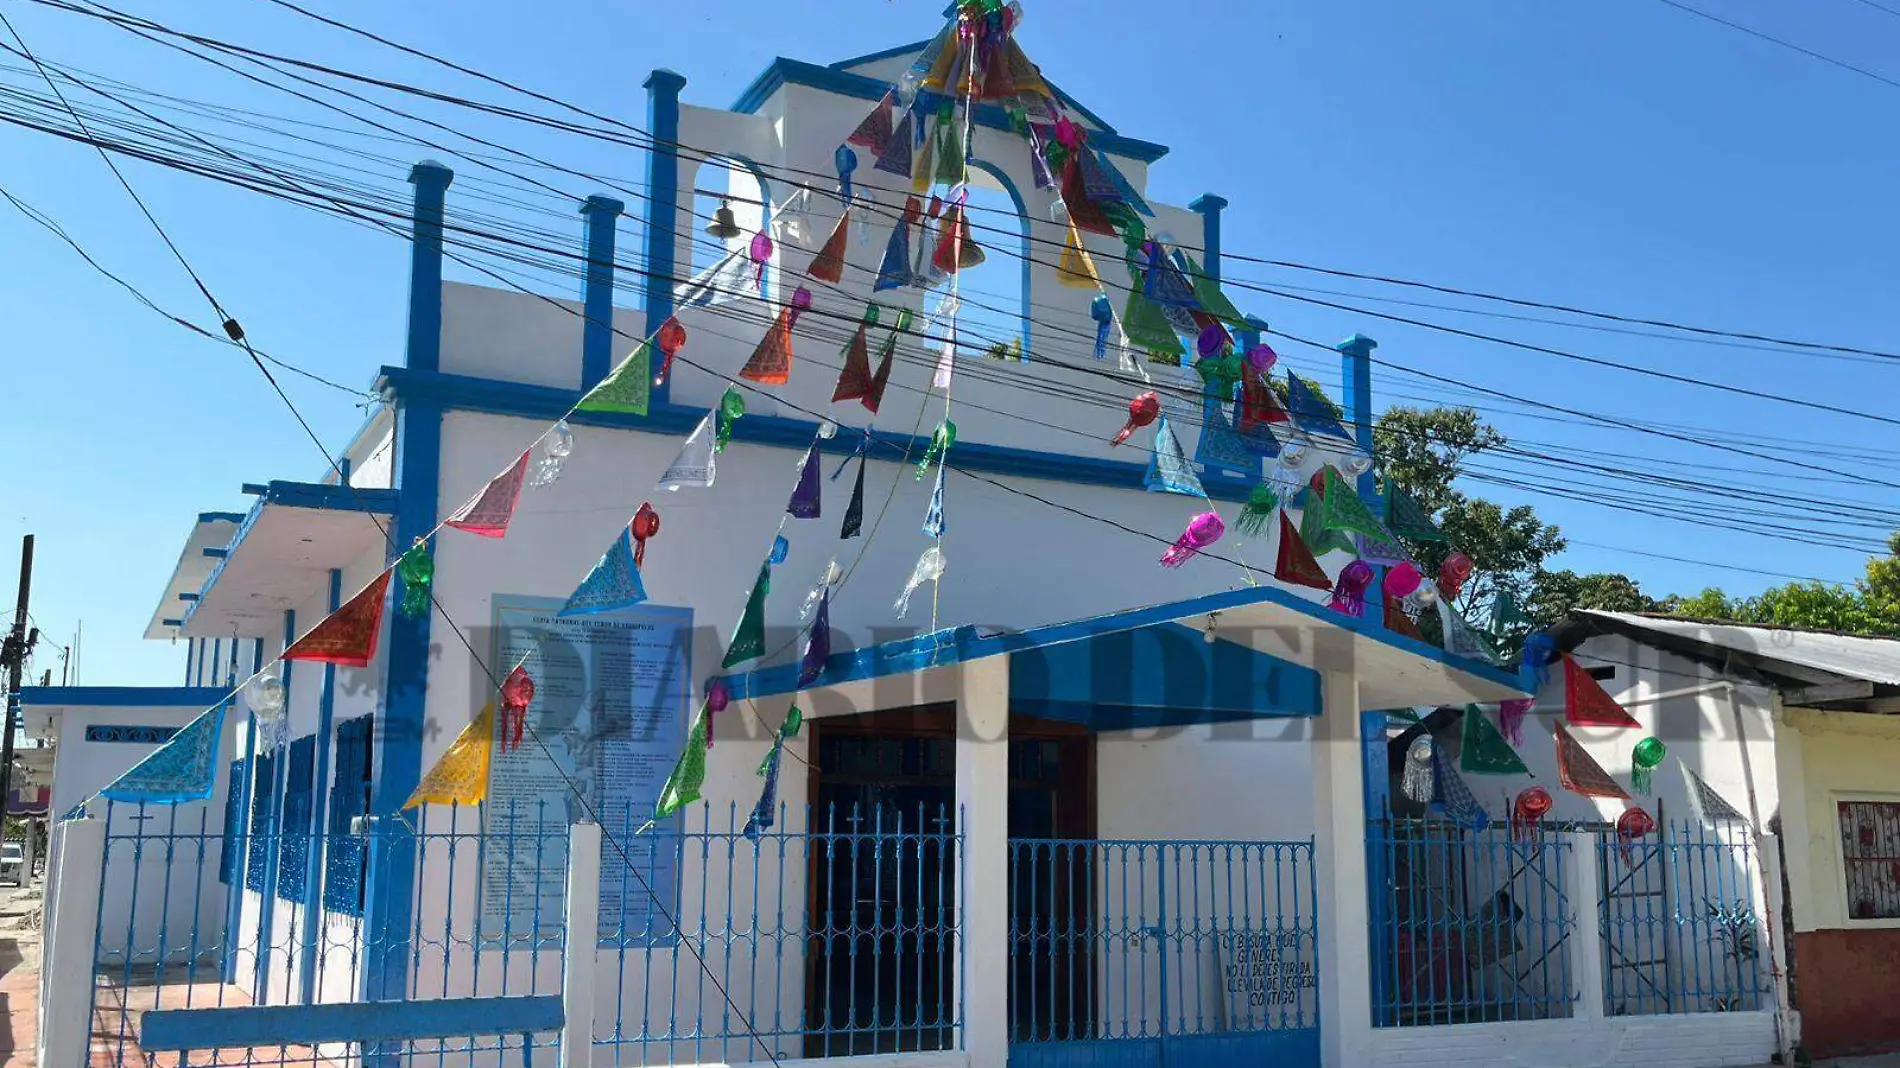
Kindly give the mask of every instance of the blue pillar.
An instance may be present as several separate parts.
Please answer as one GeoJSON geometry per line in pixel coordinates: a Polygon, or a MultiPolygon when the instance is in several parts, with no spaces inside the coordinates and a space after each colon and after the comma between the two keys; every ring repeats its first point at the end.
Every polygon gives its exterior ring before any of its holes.
{"type": "Polygon", "coordinates": [[[215,687],[221,683],[219,675],[222,664],[222,638],[214,641],[209,664],[210,685],[215,687]]]}
{"type": "MultiPolygon", "coordinates": [[[[600,195],[587,197],[581,211],[586,218],[584,253],[586,259],[583,286],[583,329],[581,389],[584,393],[606,377],[611,367],[613,343],[613,304],[615,277],[616,224],[625,207],[621,201],[600,195]]],[[[647,333],[658,327],[656,323],[647,333]]]]}
{"type": "MultiPolygon", "coordinates": [[[[254,982],[255,1001],[262,1005],[267,994],[272,955],[269,948],[275,945],[274,916],[277,893],[277,877],[284,835],[293,831],[282,822],[288,774],[288,751],[286,746],[273,742],[274,769],[272,781],[267,784],[259,782],[256,789],[267,789],[263,830],[253,827],[253,832],[267,835],[261,882],[258,938],[254,982]]],[[[280,676],[284,692],[284,704],[277,716],[282,727],[273,732],[287,739],[291,710],[290,691],[294,661],[282,661],[280,676]]],[[[297,637],[294,610],[284,612],[284,648],[288,648],[297,637]]]]}
{"type": "Polygon", "coordinates": [[[196,658],[196,639],[187,639],[187,660],[184,684],[189,687],[194,684],[193,674],[196,658]]]}
{"type": "MultiPolygon", "coordinates": [[[[306,859],[300,969],[301,1000],[305,1004],[316,1004],[316,967],[322,932],[323,912],[321,879],[330,842],[326,833],[333,737],[336,667],[327,663],[323,669],[318,722],[314,743],[315,757],[309,811],[309,822],[305,830],[310,836],[306,859]]],[[[329,573],[328,612],[333,615],[340,607],[342,572],[333,568],[329,573]]]]}
{"type": "Polygon", "coordinates": [[[264,661],[263,656],[263,639],[253,639],[251,674],[256,674],[262,670],[264,661]]]}
{"type": "MultiPolygon", "coordinates": [[[[362,963],[361,990],[368,999],[401,999],[407,996],[407,960],[416,874],[414,839],[392,834],[381,842],[384,821],[391,821],[420,779],[432,612],[412,619],[391,611],[388,623],[384,701],[374,735],[371,842],[364,890],[366,945],[362,963]]],[[[439,164],[423,163],[412,172],[415,189],[407,367],[434,370],[439,362],[441,339],[440,291],[444,192],[453,175],[439,164]]],[[[435,402],[403,399],[396,409],[394,480],[399,493],[388,559],[392,561],[415,539],[429,533],[436,521],[439,492],[442,410],[435,402]]]]}
{"type": "MultiPolygon", "coordinates": [[[[687,80],[681,74],[665,69],[655,69],[643,85],[648,90],[648,128],[654,141],[648,155],[648,204],[645,228],[644,332],[650,335],[673,313],[676,276],[676,233],[679,227],[679,96],[687,80]]],[[[671,377],[654,391],[653,402],[664,405],[670,397],[671,377]]]]}
{"type": "Polygon", "coordinates": [[[448,167],[432,161],[424,161],[413,166],[409,181],[415,186],[412,221],[412,259],[408,317],[408,342],[405,365],[409,370],[438,371],[440,365],[442,250],[446,190],[454,177],[448,167]]]}
{"type": "MultiPolygon", "coordinates": [[[[1373,415],[1371,391],[1371,354],[1378,343],[1362,335],[1356,334],[1334,346],[1341,354],[1344,409],[1349,422],[1348,430],[1354,441],[1370,456],[1373,450],[1373,415]]],[[[1384,515],[1375,468],[1370,467],[1357,478],[1356,490],[1375,515],[1384,515]]],[[[1380,611],[1367,611],[1367,622],[1383,628],[1384,618],[1383,567],[1373,565],[1373,581],[1368,589],[1369,602],[1380,606],[1380,611]]]]}
{"type": "Polygon", "coordinates": [[[1220,282],[1222,275],[1221,213],[1228,204],[1227,200],[1213,193],[1204,193],[1189,203],[1188,208],[1203,217],[1203,256],[1200,261],[1204,271],[1211,280],[1220,282]]]}

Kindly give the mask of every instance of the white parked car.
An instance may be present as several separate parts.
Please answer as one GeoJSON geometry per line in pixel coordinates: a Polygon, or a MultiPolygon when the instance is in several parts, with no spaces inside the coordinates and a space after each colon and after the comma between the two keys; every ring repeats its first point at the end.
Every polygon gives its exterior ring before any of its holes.
{"type": "Polygon", "coordinates": [[[25,869],[25,857],[23,844],[15,841],[0,842],[0,882],[9,881],[16,886],[24,886],[27,876],[25,869]]]}

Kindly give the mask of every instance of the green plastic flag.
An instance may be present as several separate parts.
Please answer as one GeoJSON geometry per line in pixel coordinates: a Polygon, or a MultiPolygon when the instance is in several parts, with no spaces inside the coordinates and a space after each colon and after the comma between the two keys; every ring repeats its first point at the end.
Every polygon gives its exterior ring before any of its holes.
{"type": "Polygon", "coordinates": [[[1466,773],[1494,775],[1529,773],[1527,767],[1496,726],[1491,723],[1479,706],[1472,704],[1465,709],[1459,767],[1466,773]]]}
{"type": "Polygon", "coordinates": [[[1303,495],[1299,533],[1314,557],[1321,557],[1333,551],[1355,552],[1356,547],[1348,532],[1331,526],[1327,522],[1328,509],[1320,494],[1315,492],[1309,487],[1303,495]]]}
{"type": "Polygon", "coordinates": [[[641,830],[646,830],[660,820],[670,817],[688,805],[700,800],[706,774],[706,755],[708,738],[707,709],[702,705],[693,721],[682,753],[660,792],[653,817],[641,830]]]}
{"type": "Polygon", "coordinates": [[[1186,349],[1161,309],[1143,295],[1139,287],[1131,288],[1122,319],[1122,326],[1132,346],[1156,354],[1173,357],[1173,362],[1178,363],[1186,349]]]}
{"type": "Polygon", "coordinates": [[[1425,509],[1404,488],[1388,484],[1385,488],[1386,512],[1386,522],[1392,534],[1420,541],[1443,543],[1449,539],[1438,529],[1425,509]]]}
{"type": "Polygon", "coordinates": [[[1354,487],[1333,466],[1324,467],[1324,484],[1322,510],[1326,529],[1330,532],[1345,532],[1362,534],[1375,538],[1390,539],[1390,534],[1372,513],[1354,487]]]}
{"type": "Polygon", "coordinates": [[[769,590],[770,564],[763,564],[748,598],[741,619],[737,625],[722,664],[723,668],[729,669],[745,661],[761,656],[765,651],[765,603],[769,590]]]}
{"type": "Polygon", "coordinates": [[[583,397],[575,409],[579,411],[625,413],[644,416],[648,414],[652,382],[650,346],[643,340],[628,358],[583,397]]]}
{"type": "Polygon", "coordinates": [[[1203,312],[1225,322],[1238,326],[1246,326],[1244,317],[1224,294],[1218,283],[1205,273],[1194,259],[1183,254],[1187,262],[1187,272],[1191,280],[1194,297],[1203,312]]]}

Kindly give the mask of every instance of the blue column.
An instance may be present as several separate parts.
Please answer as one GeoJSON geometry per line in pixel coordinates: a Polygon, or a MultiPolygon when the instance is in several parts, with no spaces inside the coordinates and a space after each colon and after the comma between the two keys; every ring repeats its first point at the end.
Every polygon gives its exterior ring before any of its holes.
{"type": "Polygon", "coordinates": [[[216,639],[213,644],[212,653],[209,662],[210,685],[216,686],[221,684],[220,672],[222,665],[222,652],[223,644],[222,639],[216,639]]]}
{"type": "Polygon", "coordinates": [[[413,166],[409,181],[415,186],[412,222],[412,260],[408,318],[408,341],[405,364],[411,370],[436,371],[440,365],[442,250],[446,190],[454,177],[448,167],[432,161],[423,161],[413,166]]]}
{"type": "MultiPolygon", "coordinates": [[[[625,207],[621,201],[596,194],[587,198],[581,210],[586,219],[584,254],[586,259],[583,286],[583,329],[581,389],[584,393],[604,379],[611,368],[613,344],[613,302],[615,283],[616,224],[625,207]]],[[[655,323],[647,332],[658,327],[655,323]]]]}
{"type": "MultiPolygon", "coordinates": [[[[411,620],[393,611],[389,614],[384,699],[378,718],[373,757],[372,834],[381,834],[381,820],[392,819],[420,779],[432,612],[411,620]]],[[[391,835],[386,849],[377,840],[368,843],[369,867],[365,877],[365,948],[360,987],[368,999],[401,999],[407,995],[407,959],[416,873],[416,854],[412,838],[391,835]]],[[[441,339],[440,294],[444,192],[453,176],[438,164],[423,163],[411,174],[415,189],[407,367],[434,370],[439,362],[441,339]]],[[[438,505],[442,411],[437,403],[404,399],[396,409],[394,480],[399,493],[388,561],[435,526],[438,505]]]]}
{"type": "MultiPolygon", "coordinates": [[[[1334,346],[1341,353],[1344,409],[1349,422],[1348,431],[1369,456],[1373,449],[1373,415],[1371,391],[1371,353],[1378,345],[1372,339],[1356,334],[1334,346]]],[[[1368,590],[1369,606],[1366,621],[1383,629],[1384,619],[1383,567],[1373,565],[1374,576],[1368,590]],[[1371,610],[1370,605],[1380,606],[1378,611],[1371,610]]],[[[1384,515],[1375,469],[1369,467],[1365,473],[1358,476],[1356,490],[1375,515],[1384,515]]]]}
{"type": "Polygon", "coordinates": [[[193,671],[196,660],[196,639],[187,639],[187,660],[184,684],[189,687],[194,684],[193,671]]]}
{"type": "MultiPolygon", "coordinates": [[[[267,789],[263,831],[253,828],[253,833],[267,834],[260,894],[259,924],[254,983],[255,1000],[261,1004],[267,995],[274,935],[274,916],[277,893],[277,878],[284,834],[292,832],[282,822],[288,772],[288,751],[285,745],[273,743],[274,771],[270,784],[258,783],[256,789],[267,789]]],[[[284,726],[275,732],[287,739],[291,708],[290,691],[294,661],[283,661],[279,672],[284,692],[284,704],[278,715],[278,722],[284,726]]],[[[284,648],[296,640],[295,611],[287,609],[284,614],[284,648]]]]}
{"type": "MultiPolygon", "coordinates": [[[[675,250],[676,233],[679,227],[679,96],[687,80],[682,75],[667,69],[654,70],[644,84],[648,92],[648,128],[655,143],[648,153],[648,203],[645,225],[646,272],[644,287],[645,334],[652,334],[673,312],[677,270],[675,250]]],[[[671,378],[654,391],[653,403],[666,404],[670,398],[671,378]]]]}
{"type": "MultiPolygon", "coordinates": [[[[314,748],[315,757],[307,831],[310,845],[307,849],[300,968],[301,1001],[305,1004],[316,1003],[316,967],[322,929],[323,911],[322,878],[329,844],[326,828],[332,754],[336,667],[327,663],[324,667],[314,748]]],[[[333,614],[340,608],[342,572],[333,568],[329,573],[328,612],[333,614]]]]}
{"type": "Polygon", "coordinates": [[[263,652],[263,639],[259,638],[253,640],[252,662],[251,673],[256,674],[262,670],[264,661],[263,652]]]}
{"type": "Polygon", "coordinates": [[[1208,277],[1218,283],[1222,276],[1221,213],[1228,204],[1227,200],[1211,192],[1202,194],[1189,203],[1188,208],[1203,217],[1203,254],[1201,264],[1208,277]]]}

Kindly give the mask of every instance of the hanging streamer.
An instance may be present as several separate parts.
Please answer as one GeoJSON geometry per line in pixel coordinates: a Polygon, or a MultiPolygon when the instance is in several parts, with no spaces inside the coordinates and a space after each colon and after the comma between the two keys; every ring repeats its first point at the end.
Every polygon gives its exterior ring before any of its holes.
{"type": "Polygon", "coordinates": [[[566,460],[573,450],[574,440],[571,430],[563,419],[552,426],[542,440],[544,456],[529,484],[537,488],[545,487],[556,482],[562,474],[566,460]]]}
{"type": "Polygon", "coordinates": [[[498,727],[497,743],[501,752],[519,750],[523,739],[527,714],[536,693],[535,683],[524,665],[517,664],[500,685],[501,717],[498,727]]]}
{"type": "Polygon", "coordinates": [[[1354,560],[1342,569],[1335,585],[1328,607],[1353,617],[1362,617],[1364,613],[1366,592],[1374,576],[1374,571],[1370,565],[1361,560],[1354,560]]]}
{"type": "Polygon", "coordinates": [[[734,387],[729,385],[722,395],[718,411],[718,421],[714,447],[714,452],[722,452],[731,439],[738,421],[747,412],[743,395],[734,387]]]}
{"type": "Polygon", "coordinates": [[[940,546],[934,544],[923,550],[899,598],[894,605],[900,619],[907,613],[911,596],[925,582],[938,583],[945,571],[946,562],[940,546]]]}
{"type": "Polygon", "coordinates": [[[411,546],[397,562],[395,570],[402,589],[397,611],[405,618],[416,619],[428,614],[432,602],[431,591],[435,567],[429,544],[422,538],[416,538],[411,546]]]}
{"type": "Polygon", "coordinates": [[[1523,744],[1522,728],[1524,721],[1534,705],[1534,698],[1513,698],[1499,702],[1499,727],[1503,736],[1514,746],[1523,744]]]}
{"type": "Polygon", "coordinates": [[[1160,399],[1157,393],[1150,391],[1133,398],[1128,405],[1128,418],[1125,424],[1110,441],[1111,446],[1123,444],[1139,428],[1154,423],[1160,412],[1160,399]]]}
{"type": "Polygon", "coordinates": [[[1225,529],[1224,523],[1217,512],[1207,510],[1191,519],[1182,533],[1159,560],[1163,567],[1178,568],[1206,548],[1219,540],[1225,529]]]}
{"type": "Polygon", "coordinates": [[[1632,787],[1636,793],[1646,795],[1652,793],[1653,772],[1665,759],[1667,752],[1666,745],[1658,738],[1653,736],[1642,739],[1634,746],[1632,754],[1632,787]]]}
{"type": "Polygon", "coordinates": [[[629,530],[634,542],[634,561],[637,568],[644,566],[644,553],[647,541],[658,534],[660,527],[660,517],[648,502],[643,502],[630,523],[629,530]]]}
{"type": "Polygon", "coordinates": [[[1096,325],[1096,333],[1092,356],[1099,361],[1105,359],[1110,330],[1113,323],[1113,311],[1111,302],[1105,294],[1098,293],[1091,302],[1090,313],[1096,325]]]}
{"type": "Polygon", "coordinates": [[[1518,840],[1535,839],[1540,835],[1542,818],[1553,808],[1554,800],[1548,791],[1540,786],[1531,786],[1520,792],[1513,802],[1511,823],[1513,838],[1518,840]]]}
{"type": "Polygon", "coordinates": [[[1424,804],[1430,804],[1435,798],[1433,767],[1435,748],[1434,740],[1429,733],[1421,733],[1412,740],[1407,747],[1401,777],[1401,793],[1410,800],[1424,804]]]}
{"type": "Polygon", "coordinates": [[[1270,484],[1262,482],[1251,487],[1248,499],[1235,523],[1236,528],[1245,536],[1254,537],[1264,533],[1267,523],[1278,510],[1279,496],[1270,484]]]}
{"type": "Polygon", "coordinates": [[[1638,840],[1654,832],[1656,828],[1655,820],[1642,808],[1633,806],[1625,810],[1618,819],[1615,826],[1619,856],[1625,867],[1632,866],[1634,859],[1634,847],[1638,840]]]}

